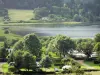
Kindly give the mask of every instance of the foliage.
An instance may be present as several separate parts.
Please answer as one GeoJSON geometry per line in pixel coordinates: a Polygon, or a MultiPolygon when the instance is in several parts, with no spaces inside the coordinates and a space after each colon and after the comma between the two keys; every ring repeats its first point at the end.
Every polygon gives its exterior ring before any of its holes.
{"type": "Polygon", "coordinates": [[[4,58],[6,58],[8,53],[6,49],[6,47],[5,49],[4,47],[0,49],[0,58],[6,59],[4,58]]]}
{"type": "Polygon", "coordinates": [[[0,48],[0,58],[6,59],[5,58],[7,57],[8,53],[7,49],[8,47],[7,43],[5,41],[3,47],[0,48]]]}
{"type": "Polygon", "coordinates": [[[7,0],[9,1],[3,1],[4,5],[5,3],[5,8],[10,8],[23,9],[33,9],[39,7],[49,7],[50,8],[52,6],[56,5],[57,6],[61,6],[62,4],[62,0],[54,0],[56,1],[52,0],[25,0],[21,1],[13,0],[15,1],[11,0],[7,0]],[[13,1],[13,6],[12,4],[13,1]]]}
{"type": "Polygon", "coordinates": [[[100,42],[99,42],[94,46],[94,50],[98,52],[97,53],[100,51],[100,42]]]}
{"type": "Polygon", "coordinates": [[[60,61],[63,61],[61,62],[65,64],[63,65],[69,65],[69,64],[71,61],[71,59],[64,58],[60,61]]]}
{"type": "Polygon", "coordinates": [[[84,52],[87,56],[87,60],[91,55],[92,53],[96,51],[96,50],[93,49],[95,45],[95,41],[91,39],[78,39],[78,41],[76,41],[77,45],[77,48],[76,49],[80,52],[84,52]]]}
{"type": "Polygon", "coordinates": [[[5,34],[9,34],[9,30],[5,30],[4,32],[5,34]]]}
{"type": "Polygon", "coordinates": [[[47,56],[43,58],[42,59],[40,62],[43,67],[48,68],[52,66],[52,59],[48,56],[47,56]]]}
{"type": "Polygon", "coordinates": [[[23,59],[22,61],[23,57],[23,51],[17,50],[19,51],[15,51],[14,53],[13,62],[15,62],[15,65],[14,65],[17,70],[18,68],[18,70],[23,67],[23,59]]]}
{"type": "Polygon", "coordinates": [[[96,42],[100,42],[100,33],[99,33],[97,34],[96,34],[94,39],[95,39],[96,42]]]}
{"type": "Polygon", "coordinates": [[[24,48],[23,49],[24,45],[22,40],[19,40],[18,42],[14,44],[13,49],[16,50],[23,50],[24,48]]]}
{"type": "Polygon", "coordinates": [[[89,58],[93,51],[94,43],[95,42],[91,39],[79,39],[77,42],[77,50],[81,51],[79,52],[84,52],[87,56],[87,58],[89,58]]]}
{"type": "Polygon", "coordinates": [[[34,56],[30,53],[26,51],[22,51],[18,50],[14,52],[13,55],[13,62],[15,63],[14,66],[17,70],[21,70],[19,69],[24,68],[29,71],[30,69],[35,70],[37,65],[36,64],[36,57],[34,56]]]}
{"type": "Polygon", "coordinates": [[[27,69],[29,72],[29,69],[35,70],[36,68],[36,57],[34,56],[28,52],[24,52],[23,57],[23,62],[24,60],[23,64],[23,67],[27,69]]]}
{"type": "Polygon", "coordinates": [[[3,8],[0,8],[0,16],[4,16],[3,17],[7,15],[8,15],[8,10],[3,8]]]}
{"type": "Polygon", "coordinates": [[[94,49],[97,53],[98,58],[97,59],[100,63],[100,42],[98,42],[94,47],[94,49]]]}
{"type": "Polygon", "coordinates": [[[10,66],[8,69],[9,72],[16,72],[17,71],[15,67],[14,66],[10,66]]]}
{"type": "Polygon", "coordinates": [[[57,35],[59,36],[56,36],[54,43],[55,48],[57,48],[59,52],[60,53],[64,55],[65,56],[68,51],[75,48],[75,42],[71,39],[69,37],[61,35],[57,35]]]}
{"type": "Polygon", "coordinates": [[[34,9],[35,17],[36,18],[38,19],[39,15],[41,17],[39,18],[47,16],[49,14],[49,10],[45,7],[41,7],[43,8],[36,8],[34,9]]]}
{"type": "Polygon", "coordinates": [[[74,20],[75,21],[80,22],[81,20],[81,23],[83,19],[81,18],[83,17],[77,14],[75,14],[73,18],[74,20]]]}
{"type": "Polygon", "coordinates": [[[32,54],[36,56],[41,56],[39,55],[41,52],[41,44],[39,40],[35,34],[29,34],[25,36],[24,37],[24,45],[27,51],[28,49],[32,54]]]}

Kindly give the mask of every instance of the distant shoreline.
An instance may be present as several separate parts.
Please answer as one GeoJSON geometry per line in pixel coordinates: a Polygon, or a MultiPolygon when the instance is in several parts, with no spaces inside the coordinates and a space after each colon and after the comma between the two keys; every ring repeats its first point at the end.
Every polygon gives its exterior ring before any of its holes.
{"type": "Polygon", "coordinates": [[[22,26],[35,25],[54,25],[61,24],[70,26],[71,25],[91,25],[89,24],[93,25],[97,24],[96,25],[100,24],[100,22],[93,22],[95,23],[87,22],[37,22],[35,23],[6,23],[8,24],[4,23],[0,23],[0,26],[22,26]]]}

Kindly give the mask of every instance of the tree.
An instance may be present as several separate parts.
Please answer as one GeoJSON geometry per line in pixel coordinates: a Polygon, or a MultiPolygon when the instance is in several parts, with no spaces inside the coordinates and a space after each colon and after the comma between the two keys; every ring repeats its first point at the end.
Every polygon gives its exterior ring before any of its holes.
{"type": "Polygon", "coordinates": [[[77,49],[80,50],[82,50],[87,56],[87,58],[89,58],[93,51],[93,48],[94,44],[93,43],[88,41],[89,42],[82,42],[79,44],[77,49]]]}
{"type": "Polygon", "coordinates": [[[37,67],[36,62],[36,57],[32,55],[32,54],[28,52],[24,52],[23,57],[23,67],[27,69],[29,72],[29,69],[36,70],[36,65],[37,67]]]}
{"type": "Polygon", "coordinates": [[[17,50],[13,52],[10,56],[8,60],[9,63],[12,62],[16,63],[14,65],[14,66],[17,70],[21,70],[19,69],[24,68],[28,71],[31,69],[31,70],[35,70],[36,72],[36,66],[37,68],[36,61],[36,57],[32,55],[32,54],[25,50],[23,51],[17,50]]]}
{"type": "Polygon", "coordinates": [[[14,52],[13,62],[15,62],[15,65],[14,65],[17,70],[21,69],[23,66],[23,52],[25,51],[21,51],[19,50],[14,52]]]}
{"type": "Polygon", "coordinates": [[[94,49],[97,53],[99,62],[100,60],[100,42],[98,42],[94,47],[94,49]]]}
{"type": "Polygon", "coordinates": [[[57,48],[60,54],[63,54],[65,56],[68,51],[75,48],[75,42],[73,40],[66,36],[61,35],[57,35],[59,36],[56,36],[54,43],[55,43],[55,48],[57,48]]]}
{"type": "Polygon", "coordinates": [[[9,30],[5,30],[4,33],[5,34],[9,34],[9,30]]]}
{"type": "Polygon", "coordinates": [[[82,21],[82,16],[77,14],[75,14],[73,18],[75,22],[76,21],[78,22],[82,21]]]}
{"type": "Polygon", "coordinates": [[[13,49],[16,50],[23,50],[24,49],[24,45],[23,40],[20,40],[14,44],[13,49]]]}
{"type": "Polygon", "coordinates": [[[52,61],[50,57],[48,56],[47,56],[43,58],[42,59],[40,62],[42,66],[46,68],[51,67],[52,63],[52,61]]]}
{"type": "Polygon", "coordinates": [[[36,56],[40,56],[41,50],[41,44],[39,40],[35,34],[29,34],[25,36],[24,39],[24,45],[27,51],[28,49],[32,54],[36,56]]]}
{"type": "Polygon", "coordinates": [[[40,17],[40,19],[43,17],[48,16],[49,12],[49,10],[45,7],[41,7],[43,8],[36,8],[34,9],[35,17],[36,19],[40,17]]]}
{"type": "Polygon", "coordinates": [[[6,59],[4,58],[6,58],[8,54],[7,50],[3,47],[1,48],[0,49],[0,58],[6,59]]]}
{"type": "Polygon", "coordinates": [[[0,48],[0,57],[4,59],[7,57],[8,53],[8,52],[7,50],[8,46],[6,42],[5,41],[3,47],[0,48]]]}
{"type": "Polygon", "coordinates": [[[89,58],[93,51],[94,43],[95,42],[91,39],[80,39],[77,44],[77,50],[84,52],[87,56],[87,58],[89,58]]]}
{"type": "Polygon", "coordinates": [[[97,53],[100,51],[100,42],[99,42],[94,46],[94,50],[98,52],[97,53]]]}
{"type": "Polygon", "coordinates": [[[100,42],[100,33],[99,33],[95,35],[95,40],[96,42],[100,42]]]}
{"type": "Polygon", "coordinates": [[[10,17],[7,15],[4,16],[4,21],[10,21],[10,17]]]}

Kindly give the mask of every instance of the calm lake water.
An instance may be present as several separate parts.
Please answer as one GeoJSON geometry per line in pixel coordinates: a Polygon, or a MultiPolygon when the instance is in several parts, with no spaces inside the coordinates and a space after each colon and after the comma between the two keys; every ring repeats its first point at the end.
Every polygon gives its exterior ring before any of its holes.
{"type": "Polygon", "coordinates": [[[23,35],[23,36],[29,33],[35,33],[40,36],[54,36],[59,34],[66,35],[72,38],[92,38],[98,33],[100,33],[100,25],[80,25],[82,26],[76,25],[71,26],[61,25],[34,25],[30,26],[7,26],[13,30],[11,31],[17,34],[22,35],[23,35]]]}

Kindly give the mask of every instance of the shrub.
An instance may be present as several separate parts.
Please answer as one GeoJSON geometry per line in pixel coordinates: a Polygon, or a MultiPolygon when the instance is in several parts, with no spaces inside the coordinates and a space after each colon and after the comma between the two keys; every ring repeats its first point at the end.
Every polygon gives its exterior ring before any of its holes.
{"type": "Polygon", "coordinates": [[[5,40],[5,36],[0,36],[0,41],[4,41],[5,40]]]}
{"type": "Polygon", "coordinates": [[[10,66],[8,69],[9,72],[16,72],[17,70],[14,66],[10,66]]]}
{"type": "Polygon", "coordinates": [[[9,30],[5,30],[4,33],[5,34],[9,34],[9,30]]]}
{"type": "Polygon", "coordinates": [[[100,61],[96,59],[95,61],[94,59],[94,64],[100,64],[100,61]]]}

